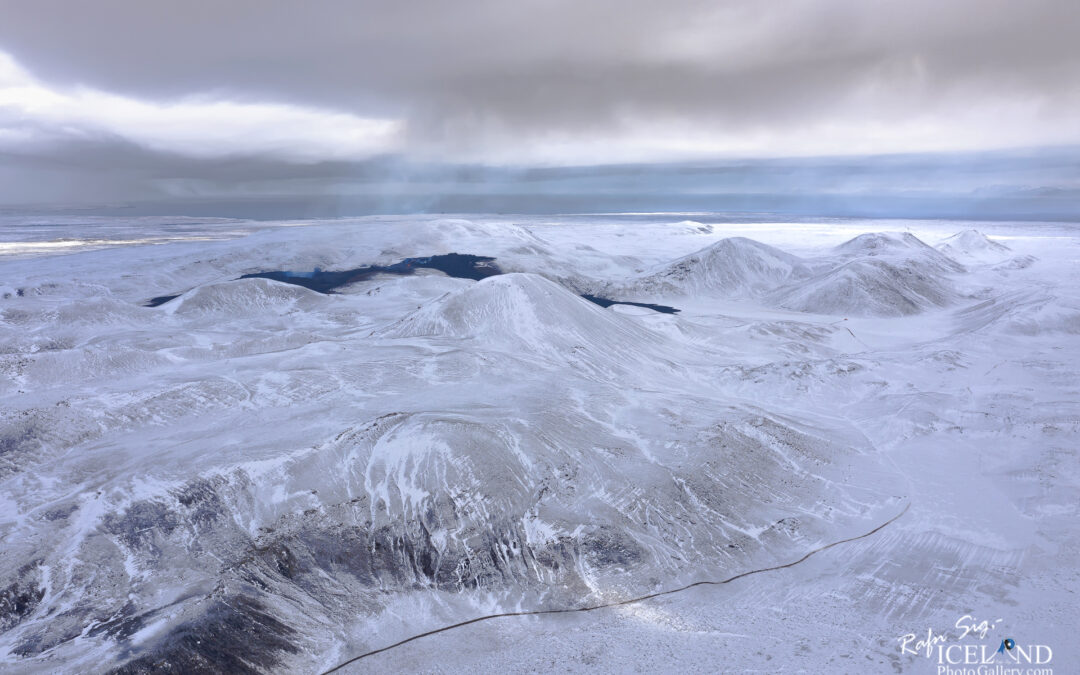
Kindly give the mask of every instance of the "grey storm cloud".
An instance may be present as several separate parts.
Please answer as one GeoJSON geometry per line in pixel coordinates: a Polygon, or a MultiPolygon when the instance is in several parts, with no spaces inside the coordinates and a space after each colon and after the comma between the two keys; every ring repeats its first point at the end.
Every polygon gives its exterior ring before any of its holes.
{"type": "Polygon", "coordinates": [[[479,135],[489,127],[499,133],[593,130],[642,116],[693,124],[782,125],[856,105],[862,114],[888,119],[945,101],[977,104],[986,96],[1034,97],[1042,107],[1076,106],[1080,92],[1080,4],[1072,0],[908,0],[904,2],[867,0],[666,2],[634,0],[327,1],[307,3],[255,0],[162,2],[22,0],[2,3],[0,46],[43,80],[58,84],[85,85],[141,98],[162,99],[204,92],[240,99],[286,101],[408,120],[417,140],[445,140],[445,134],[479,135]]]}
{"type": "Polygon", "coordinates": [[[690,158],[973,151],[1080,143],[1080,4],[1074,0],[791,0],[787,1],[521,0],[325,0],[307,3],[277,1],[0,0],[0,53],[10,56],[7,96],[0,61],[0,150],[8,177],[20,166],[69,172],[107,164],[123,185],[208,186],[243,168],[255,180],[333,181],[371,171],[372,157],[399,156],[428,162],[566,165],[684,160],[690,158]]]}

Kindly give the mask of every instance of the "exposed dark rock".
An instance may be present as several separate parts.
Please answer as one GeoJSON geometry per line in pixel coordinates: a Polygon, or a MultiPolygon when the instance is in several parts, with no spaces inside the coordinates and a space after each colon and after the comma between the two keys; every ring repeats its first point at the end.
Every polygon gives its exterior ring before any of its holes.
{"type": "Polygon", "coordinates": [[[0,591],[0,632],[8,630],[19,623],[33,612],[44,596],[45,591],[40,584],[40,560],[25,565],[18,571],[16,580],[0,591]]]}
{"type": "Polygon", "coordinates": [[[228,673],[253,675],[270,671],[279,664],[281,653],[296,654],[299,650],[294,641],[296,631],[272,615],[265,605],[257,600],[240,594],[229,598],[216,601],[197,619],[180,625],[152,646],[148,652],[111,671],[115,675],[132,675],[150,673],[163,673],[181,675],[196,673],[228,673]]]}
{"type": "Polygon", "coordinates": [[[157,553],[156,535],[167,536],[181,524],[177,514],[163,503],[156,501],[140,501],[134,503],[121,515],[109,514],[103,519],[102,526],[104,530],[114,535],[130,549],[146,549],[157,553]]]}

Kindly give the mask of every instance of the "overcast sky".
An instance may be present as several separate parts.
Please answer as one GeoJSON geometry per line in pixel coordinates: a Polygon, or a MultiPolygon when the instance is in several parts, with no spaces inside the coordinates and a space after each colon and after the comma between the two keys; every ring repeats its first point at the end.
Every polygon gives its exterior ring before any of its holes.
{"type": "Polygon", "coordinates": [[[1080,144],[1080,3],[1076,0],[714,0],[706,2],[665,0],[323,0],[303,3],[278,0],[94,0],[0,0],[0,202],[127,198],[147,190],[214,190],[214,181],[226,181],[224,165],[240,167],[255,180],[309,180],[329,166],[363,166],[372,157],[396,156],[415,163],[438,162],[525,166],[556,166],[708,159],[967,151],[1080,144]]]}

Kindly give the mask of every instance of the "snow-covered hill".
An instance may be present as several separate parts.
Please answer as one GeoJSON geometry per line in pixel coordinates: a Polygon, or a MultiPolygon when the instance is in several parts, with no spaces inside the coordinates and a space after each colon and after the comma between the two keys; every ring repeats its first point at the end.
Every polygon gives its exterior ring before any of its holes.
{"type": "Polygon", "coordinates": [[[801,282],[788,285],[773,295],[773,301],[780,307],[809,313],[857,316],[899,316],[915,314],[928,310],[946,306],[955,300],[957,294],[948,278],[915,261],[889,262],[873,257],[843,263],[828,271],[801,282]]]}
{"type": "Polygon", "coordinates": [[[942,241],[936,248],[943,253],[959,261],[966,263],[975,263],[1000,262],[1010,257],[1011,251],[1008,246],[990,239],[975,229],[968,229],[951,236],[942,241]]]}
{"type": "Polygon", "coordinates": [[[637,297],[652,297],[668,295],[700,295],[713,294],[731,297],[751,295],[769,290],[789,281],[807,276],[810,272],[800,259],[773,247],[742,237],[732,237],[723,239],[699,251],[666,264],[619,287],[619,292],[637,297]]]}

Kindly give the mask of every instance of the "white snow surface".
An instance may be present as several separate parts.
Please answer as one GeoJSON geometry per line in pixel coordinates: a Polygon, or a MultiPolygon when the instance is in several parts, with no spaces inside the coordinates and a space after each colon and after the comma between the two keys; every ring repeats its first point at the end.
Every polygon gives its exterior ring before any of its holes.
{"type": "Polygon", "coordinates": [[[1073,224],[839,220],[810,223],[732,223],[706,214],[584,217],[409,216],[247,225],[226,221],[184,221],[181,234],[146,219],[112,225],[107,238],[75,222],[53,226],[56,241],[94,241],[94,246],[22,246],[13,234],[0,254],[0,669],[4,672],[322,672],[346,659],[437,627],[496,612],[572,607],[617,600],[794,561],[824,544],[867,532],[911,505],[906,515],[872,536],[826,550],[795,566],[622,607],[580,614],[491,620],[419,640],[355,663],[344,672],[937,672],[937,658],[901,651],[903,635],[946,635],[948,643],[998,645],[1003,638],[1052,647],[1055,673],[1076,669],[1080,551],[1080,228],[1073,224]],[[327,294],[243,274],[271,270],[339,270],[451,252],[493,256],[505,274],[474,282],[423,269],[414,276],[378,276],[327,294]],[[678,307],[677,315],[626,305],[600,308],[580,293],[678,307]],[[993,624],[984,637],[958,637],[964,615],[993,624]],[[143,303],[165,294],[180,296],[156,308],[143,303]]]}

